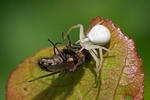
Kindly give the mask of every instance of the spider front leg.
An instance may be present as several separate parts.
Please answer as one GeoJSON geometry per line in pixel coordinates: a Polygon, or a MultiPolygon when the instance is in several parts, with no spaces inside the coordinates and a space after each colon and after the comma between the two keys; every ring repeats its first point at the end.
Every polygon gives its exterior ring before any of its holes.
{"type": "Polygon", "coordinates": [[[82,24],[79,24],[75,25],[71,27],[70,28],[67,32],[64,38],[66,39],[67,37],[73,29],[80,28],[80,40],[84,38],[85,37],[84,33],[84,29],[82,24]]]}
{"type": "Polygon", "coordinates": [[[81,45],[83,46],[83,47],[88,50],[93,58],[96,62],[96,69],[97,73],[96,86],[98,86],[100,79],[99,81],[100,75],[100,71],[103,65],[103,54],[102,50],[104,50],[108,52],[110,52],[110,50],[104,47],[97,45],[96,45],[89,43],[85,43],[81,45]],[[98,54],[96,50],[97,48],[99,51],[99,56],[98,58],[98,54]]]}
{"type": "Polygon", "coordinates": [[[103,55],[102,50],[104,50],[110,53],[110,50],[104,47],[97,45],[95,45],[89,42],[83,42],[85,43],[81,43],[82,48],[81,49],[81,50],[86,49],[89,51],[93,58],[96,62],[96,65],[97,71],[100,71],[100,69],[102,66],[103,59],[103,55]],[[97,49],[99,49],[99,53],[100,54],[99,57],[100,55],[100,59],[98,58],[98,54],[96,50],[97,49]]]}

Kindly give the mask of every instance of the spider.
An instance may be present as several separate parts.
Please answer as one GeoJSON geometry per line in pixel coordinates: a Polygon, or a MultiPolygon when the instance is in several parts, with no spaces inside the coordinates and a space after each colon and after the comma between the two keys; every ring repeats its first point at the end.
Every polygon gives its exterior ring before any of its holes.
{"type": "Polygon", "coordinates": [[[103,25],[100,24],[103,22],[100,22],[94,26],[93,27],[87,34],[87,36],[85,36],[84,31],[83,25],[82,24],[78,24],[71,27],[66,34],[66,38],[68,36],[73,29],[80,28],[80,40],[79,40],[75,43],[81,43],[79,44],[83,47],[80,50],[82,51],[84,49],[88,50],[91,55],[95,61],[96,63],[97,78],[98,76],[99,78],[99,73],[101,69],[103,60],[103,54],[102,50],[104,50],[110,53],[110,50],[104,47],[104,45],[105,45],[110,41],[111,35],[111,34],[108,28],[103,25]],[[98,48],[98,52],[97,50],[98,48]]]}

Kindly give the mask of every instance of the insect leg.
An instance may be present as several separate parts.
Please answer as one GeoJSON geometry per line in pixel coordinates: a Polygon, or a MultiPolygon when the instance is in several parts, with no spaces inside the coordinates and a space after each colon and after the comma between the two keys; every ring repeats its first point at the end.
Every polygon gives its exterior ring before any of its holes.
{"type": "Polygon", "coordinates": [[[56,74],[60,72],[52,72],[54,73],[47,74],[36,78],[28,81],[28,82],[32,82],[36,80],[50,76],[56,74]]]}
{"type": "MultiPolygon", "coordinates": [[[[58,52],[64,61],[65,59],[66,61],[66,58],[60,50],[56,47],[55,47],[58,52]]],[[[55,45],[52,41],[48,39],[48,40],[51,44],[55,45]]]]}
{"type": "Polygon", "coordinates": [[[82,47],[79,45],[75,45],[70,48],[76,49],[80,49],[82,47]]]}
{"type": "Polygon", "coordinates": [[[76,64],[70,69],[68,70],[71,71],[75,71],[79,65],[82,65],[85,61],[84,57],[79,58],[81,57],[77,57],[78,60],[76,64]]]}

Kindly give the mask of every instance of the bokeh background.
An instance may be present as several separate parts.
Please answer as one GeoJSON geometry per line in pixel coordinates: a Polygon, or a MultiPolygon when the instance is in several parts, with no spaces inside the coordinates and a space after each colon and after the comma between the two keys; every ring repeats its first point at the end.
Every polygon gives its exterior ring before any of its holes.
{"type": "MultiPolygon", "coordinates": [[[[149,100],[150,90],[150,74],[150,63],[149,59],[150,55],[150,14],[149,9],[150,11],[150,0],[17,0],[19,1],[11,0],[1,0],[0,3],[0,65],[0,100],[5,100],[5,95],[6,89],[5,89],[7,82],[8,77],[11,71],[17,67],[26,57],[31,56],[38,50],[42,48],[49,47],[50,45],[48,41],[47,42],[48,38],[55,42],[62,42],[61,37],[61,33],[67,31],[70,26],[80,23],[84,25],[85,29],[86,29],[90,22],[92,18],[94,18],[99,15],[107,19],[111,19],[115,24],[115,25],[120,27],[123,33],[127,34],[129,37],[134,39],[136,46],[137,51],[139,55],[143,60],[143,64],[142,68],[146,75],[145,85],[146,85],[144,97],[145,97],[145,100],[149,100]]],[[[79,34],[72,34],[71,37],[73,41],[78,40],[79,34]]],[[[74,30],[73,33],[78,32],[78,30],[74,30]]]]}

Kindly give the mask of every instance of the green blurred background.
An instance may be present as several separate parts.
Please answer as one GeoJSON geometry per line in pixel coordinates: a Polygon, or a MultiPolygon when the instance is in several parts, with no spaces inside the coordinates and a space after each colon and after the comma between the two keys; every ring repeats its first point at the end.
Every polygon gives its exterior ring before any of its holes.
{"type": "MultiPolygon", "coordinates": [[[[94,18],[99,15],[105,18],[105,19],[110,18],[115,24],[115,25],[120,27],[122,31],[130,37],[134,39],[139,56],[143,59],[143,64],[142,68],[146,75],[145,85],[146,85],[144,97],[145,97],[145,100],[149,100],[150,90],[150,78],[148,79],[150,76],[150,63],[148,63],[149,58],[150,44],[149,46],[150,40],[150,10],[150,1],[146,0],[17,0],[19,1],[11,0],[6,0],[4,1],[0,1],[0,43],[0,65],[1,63],[0,72],[0,100],[5,100],[5,89],[8,77],[11,71],[17,67],[26,57],[31,56],[38,50],[50,46],[48,38],[55,42],[62,42],[61,37],[61,32],[66,32],[70,26],[81,23],[86,29],[89,24],[92,18],[94,18]]],[[[72,34],[71,37],[73,41],[78,40],[78,34],[72,34]]],[[[74,33],[79,31],[75,30],[74,33]]]]}

